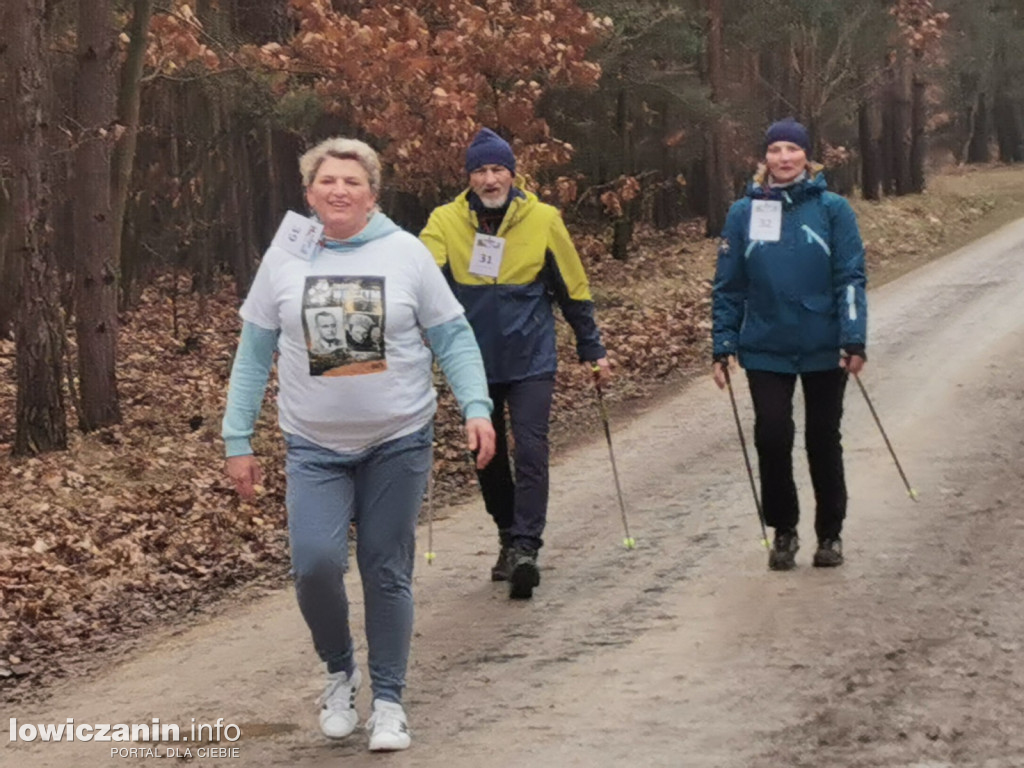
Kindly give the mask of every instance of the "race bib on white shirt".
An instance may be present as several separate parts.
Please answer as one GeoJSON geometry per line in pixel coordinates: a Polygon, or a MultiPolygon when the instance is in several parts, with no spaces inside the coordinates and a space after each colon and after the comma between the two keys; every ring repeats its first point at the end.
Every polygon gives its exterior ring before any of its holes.
{"type": "Polygon", "coordinates": [[[271,245],[279,248],[294,256],[307,260],[311,259],[323,232],[323,225],[309,218],[288,210],[274,237],[271,245]]]}
{"type": "Polygon", "coordinates": [[[470,274],[497,279],[498,277],[505,247],[505,239],[500,237],[492,236],[481,233],[477,233],[474,244],[469,270],[470,274]]]}
{"type": "Polygon", "coordinates": [[[777,200],[752,200],[749,236],[749,241],[778,242],[781,236],[782,210],[782,202],[777,200]]]}

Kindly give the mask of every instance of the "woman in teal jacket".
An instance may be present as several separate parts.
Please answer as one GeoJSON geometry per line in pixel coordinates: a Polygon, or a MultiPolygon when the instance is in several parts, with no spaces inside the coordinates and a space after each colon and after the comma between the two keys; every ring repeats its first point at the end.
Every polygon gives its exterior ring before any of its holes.
{"type": "Polygon", "coordinates": [[[799,507],[792,466],[794,432],[792,397],[799,377],[805,398],[806,447],[816,502],[815,531],[819,542],[812,563],[820,567],[839,566],[843,561],[841,534],[847,504],[840,431],[843,398],[848,373],[858,373],[864,366],[867,316],[863,246],[853,210],[844,198],[828,191],[820,167],[809,163],[810,142],[806,127],[791,119],[773,123],[765,134],[765,165],[759,169],[743,198],[730,207],[719,251],[713,293],[713,336],[714,378],[719,387],[725,387],[725,368],[733,356],[746,371],[755,411],[755,435],[765,521],[776,530],[768,566],[774,570],[793,569],[798,546],[799,507]]]}

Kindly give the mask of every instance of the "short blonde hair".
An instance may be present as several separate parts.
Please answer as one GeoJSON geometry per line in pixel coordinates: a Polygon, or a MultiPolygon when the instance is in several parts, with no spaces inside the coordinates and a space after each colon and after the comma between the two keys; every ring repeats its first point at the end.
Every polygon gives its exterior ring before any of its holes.
{"type": "Polygon", "coordinates": [[[367,173],[371,190],[376,197],[379,193],[381,181],[381,165],[376,152],[367,144],[359,140],[339,137],[333,137],[322,142],[307,151],[300,157],[299,166],[303,187],[309,187],[315,178],[319,168],[327,157],[356,160],[367,173]]]}

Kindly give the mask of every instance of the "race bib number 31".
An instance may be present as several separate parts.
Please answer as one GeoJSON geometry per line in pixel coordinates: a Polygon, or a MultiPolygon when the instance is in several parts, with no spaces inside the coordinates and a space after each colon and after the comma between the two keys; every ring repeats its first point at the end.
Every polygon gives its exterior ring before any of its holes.
{"type": "Polygon", "coordinates": [[[499,275],[505,244],[504,238],[477,233],[475,240],[469,270],[471,274],[496,279],[499,275]]]}
{"type": "Polygon", "coordinates": [[[782,219],[782,202],[777,200],[752,200],[749,237],[751,241],[776,242],[780,240],[782,219]]]}

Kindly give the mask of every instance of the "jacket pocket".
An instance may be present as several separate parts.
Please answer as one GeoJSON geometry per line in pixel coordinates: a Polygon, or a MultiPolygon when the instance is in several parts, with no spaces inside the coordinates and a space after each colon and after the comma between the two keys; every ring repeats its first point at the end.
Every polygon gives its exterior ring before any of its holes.
{"type": "Polygon", "coordinates": [[[801,347],[803,352],[809,353],[838,347],[839,339],[839,331],[838,310],[834,298],[828,294],[815,294],[801,298],[800,304],[803,310],[800,326],[801,347]]]}
{"type": "Polygon", "coordinates": [[[815,243],[822,248],[826,255],[831,256],[831,250],[826,241],[822,236],[815,231],[807,224],[803,224],[801,228],[805,235],[808,243],[815,243]]]}
{"type": "Polygon", "coordinates": [[[804,308],[813,312],[823,314],[833,314],[836,310],[834,299],[831,295],[825,294],[816,294],[809,296],[803,297],[800,302],[804,308]]]}

